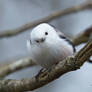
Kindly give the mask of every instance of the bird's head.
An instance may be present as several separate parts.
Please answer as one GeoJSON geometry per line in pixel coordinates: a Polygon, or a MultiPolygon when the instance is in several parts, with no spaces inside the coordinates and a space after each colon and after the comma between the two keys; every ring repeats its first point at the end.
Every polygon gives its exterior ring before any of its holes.
{"type": "Polygon", "coordinates": [[[46,40],[50,39],[48,40],[55,38],[56,38],[57,34],[54,28],[48,24],[47,23],[43,23],[37,26],[32,30],[30,35],[31,39],[31,41],[33,44],[37,44],[46,42],[46,40]]]}

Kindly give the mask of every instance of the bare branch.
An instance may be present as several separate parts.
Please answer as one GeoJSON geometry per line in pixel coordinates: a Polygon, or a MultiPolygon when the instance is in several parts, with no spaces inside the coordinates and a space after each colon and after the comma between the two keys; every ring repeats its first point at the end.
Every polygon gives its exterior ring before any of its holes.
{"type": "Polygon", "coordinates": [[[8,30],[0,32],[0,38],[9,37],[17,35],[28,30],[28,29],[32,29],[30,28],[34,27],[39,24],[44,22],[48,22],[54,19],[65,16],[66,15],[71,14],[82,11],[86,9],[92,9],[92,2],[88,2],[90,3],[85,3],[80,5],[74,6],[73,7],[58,11],[53,13],[49,15],[48,16],[36,21],[28,23],[18,28],[10,30],[8,30]]]}
{"type": "Polygon", "coordinates": [[[36,65],[36,63],[35,63],[29,58],[23,58],[25,59],[21,59],[9,64],[7,64],[0,68],[0,78],[4,78],[6,75],[10,75],[9,74],[21,69],[23,69],[27,67],[36,65]]]}
{"type": "Polygon", "coordinates": [[[53,69],[52,67],[51,71],[46,71],[42,73],[37,77],[33,77],[29,79],[15,80],[10,79],[8,80],[0,80],[0,92],[18,92],[31,91],[41,87],[58,78],[64,74],[68,72],[73,71],[80,68],[80,66],[82,66],[87,59],[88,61],[88,59],[92,54],[92,40],[90,40],[83,49],[80,50],[75,56],[69,57],[64,60],[59,62],[59,64],[57,64],[53,69]]]}
{"type": "Polygon", "coordinates": [[[78,34],[73,40],[74,45],[76,45],[76,46],[82,43],[84,43],[88,41],[90,39],[92,39],[92,26],[90,27],[81,33],[78,34]]]}

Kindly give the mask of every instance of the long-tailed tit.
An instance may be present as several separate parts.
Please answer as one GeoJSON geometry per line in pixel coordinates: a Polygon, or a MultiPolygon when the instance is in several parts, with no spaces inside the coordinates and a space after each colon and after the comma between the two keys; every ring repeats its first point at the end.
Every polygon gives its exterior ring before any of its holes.
{"type": "Polygon", "coordinates": [[[65,36],[64,35],[64,34],[59,31],[54,27],[46,23],[41,23],[43,24],[40,24],[33,29],[30,34],[30,40],[27,41],[27,46],[29,50],[30,48],[31,57],[33,60],[34,61],[38,64],[42,66],[43,68],[50,69],[52,66],[60,61],[61,61],[67,57],[67,56],[71,56],[75,51],[75,48],[69,39],[65,36]]]}

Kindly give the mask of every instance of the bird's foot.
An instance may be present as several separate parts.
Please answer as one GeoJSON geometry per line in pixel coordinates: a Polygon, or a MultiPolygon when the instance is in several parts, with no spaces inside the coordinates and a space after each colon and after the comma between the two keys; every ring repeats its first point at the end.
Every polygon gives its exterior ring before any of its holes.
{"type": "Polygon", "coordinates": [[[41,74],[47,70],[44,68],[42,68],[35,77],[38,78],[40,74],[41,74]]]}

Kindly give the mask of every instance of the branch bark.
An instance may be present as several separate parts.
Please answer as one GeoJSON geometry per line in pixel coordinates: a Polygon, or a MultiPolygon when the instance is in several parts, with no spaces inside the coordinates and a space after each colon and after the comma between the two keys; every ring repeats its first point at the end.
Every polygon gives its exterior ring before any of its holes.
{"type": "Polygon", "coordinates": [[[85,61],[89,59],[92,54],[92,40],[90,40],[86,45],[85,47],[81,49],[77,54],[76,52],[76,55],[69,57],[64,60],[59,62],[59,64],[57,64],[53,69],[52,67],[51,71],[46,71],[42,73],[37,77],[35,77],[35,76],[29,79],[15,80],[10,79],[8,80],[0,80],[0,92],[18,92],[31,91],[41,87],[58,78],[64,74],[68,72],[73,71],[80,68],[84,63],[85,61]]]}
{"type": "Polygon", "coordinates": [[[89,3],[80,4],[82,5],[73,6],[73,7],[58,11],[53,13],[49,15],[48,16],[36,21],[28,23],[18,28],[10,30],[7,30],[0,32],[0,38],[8,37],[15,36],[23,32],[27,31],[27,30],[32,28],[39,24],[44,22],[48,22],[54,19],[65,16],[66,15],[71,14],[82,11],[88,9],[92,9],[92,2],[87,2],[89,3]]]}

